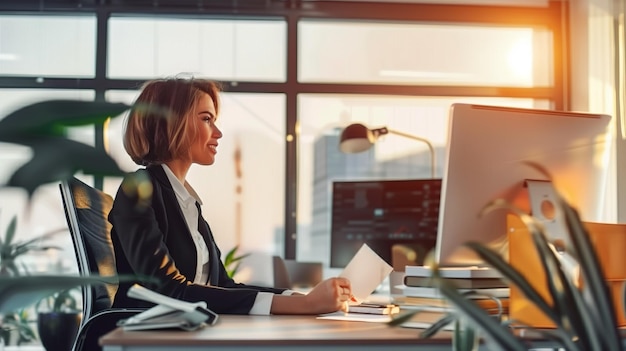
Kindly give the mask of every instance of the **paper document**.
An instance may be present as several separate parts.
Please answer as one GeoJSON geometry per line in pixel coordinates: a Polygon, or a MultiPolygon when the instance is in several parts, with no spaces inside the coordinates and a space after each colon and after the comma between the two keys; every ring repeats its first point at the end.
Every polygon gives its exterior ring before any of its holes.
{"type": "Polygon", "coordinates": [[[344,277],[350,280],[352,292],[357,304],[363,302],[375,290],[377,286],[381,284],[388,275],[392,272],[393,268],[388,264],[366,244],[364,243],[339,276],[344,277]]]}
{"type": "Polygon", "coordinates": [[[339,320],[348,321],[370,322],[379,323],[387,323],[392,320],[392,316],[388,315],[367,314],[357,313],[345,313],[341,311],[331,313],[318,315],[317,319],[339,320]]]}

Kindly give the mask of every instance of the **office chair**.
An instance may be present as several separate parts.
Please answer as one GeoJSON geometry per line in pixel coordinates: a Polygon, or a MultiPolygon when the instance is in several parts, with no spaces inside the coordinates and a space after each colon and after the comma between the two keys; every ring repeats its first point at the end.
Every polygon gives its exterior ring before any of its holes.
{"type": "Polygon", "coordinates": [[[283,289],[291,289],[291,282],[289,276],[284,259],[282,257],[274,255],[272,256],[273,274],[273,281],[274,279],[273,287],[283,289]]]}
{"type": "Polygon", "coordinates": [[[291,289],[296,288],[313,288],[320,282],[323,280],[323,266],[321,262],[301,262],[294,260],[283,259],[281,256],[273,256],[274,282],[274,287],[291,289]]]}
{"type": "MultiPolygon", "coordinates": [[[[60,184],[60,189],[67,222],[71,234],[77,260],[80,275],[117,276],[114,255],[110,234],[111,226],[107,218],[112,206],[113,200],[111,196],[88,185],[74,177],[60,184]]],[[[83,300],[83,317],[79,331],[73,347],[73,351],[90,350],[99,350],[98,338],[116,327],[116,323],[121,319],[129,317],[141,311],[140,309],[111,309],[112,303],[118,285],[104,284],[82,286],[83,300]]]]}
{"type": "Polygon", "coordinates": [[[289,278],[291,288],[312,288],[314,287],[323,280],[323,264],[320,262],[307,262],[292,260],[284,260],[285,267],[289,278]]]}

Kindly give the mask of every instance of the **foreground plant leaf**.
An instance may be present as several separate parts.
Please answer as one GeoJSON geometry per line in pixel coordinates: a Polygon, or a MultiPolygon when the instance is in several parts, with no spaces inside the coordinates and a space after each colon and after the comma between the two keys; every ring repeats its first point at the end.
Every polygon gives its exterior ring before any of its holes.
{"type": "Polygon", "coordinates": [[[559,196],[559,205],[563,208],[565,219],[572,244],[578,256],[583,279],[583,290],[588,292],[588,304],[592,304],[589,310],[589,318],[593,319],[592,324],[595,330],[595,334],[600,336],[607,350],[623,350],[623,346],[620,333],[617,327],[617,320],[613,303],[599,259],[590,238],[589,234],[583,224],[576,210],[567,203],[563,198],[559,196]]]}
{"type": "Polygon", "coordinates": [[[431,326],[427,328],[420,334],[420,338],[428,338],[434,335],[440,331],[445,327],[450,324],[457,321],[458,317],[455,313],[447,313],[443,317],[431,324],[431,326]]]}
{"type": "Polygon", "coordinates": [[[81,286],[96,284],[116,284],[123,282],[141,281],[147,284],[160,284],[159,280],[153,277],[133,275],[107,276],[94,275],[90,276],[66,275],[24,275],[22,276],[0,276],[0,314],[14,311],[34,304],[49,296],[59,292],[81,286]]]}
{"type": "Polygon", "coordinates": [[[494,318],[485,312],[483,309],[460,293],[452,284],[440,278],[435,278],[441,292],[463,315],[473,321],[480,330],[489,335],[490,339],[503,350],[516,351],[527,351],[528,347],[521,342],[518,338],[511,334],[510,330],[506,327],[502,325],[494,318]]]}
{"type": "Polygon", "coordinates": [[[455,319],[454,324],[455,325],[453,333],[453,350],[458,351],[473,351],[477,350],[478,341],[477,338],[478,338],[477,331],[474,326],[470,323],[463,317],[459,317],[455,319]]]}
{"type": "Polygon", "coordinates": [[[237,251],[240,247],[236,244],[226,255],[224,261],[224,266],[226,267],[229,277],[233,278],[235,274],[236,274],[238,270],[242,260],[250,255],[249,253],[244,254],[240,256],[236,256],[237,251]]]}
{"type": "MultiPolygon", "coordinates": [[[[481,244],[476,242],[470,242],[465,244],[478,254],[482,260],[502,274],[503,278],[519,288],[526,298],[536,304],[539,309],[558,325],[560,321],[558,316],[549,304],[527,280],[521,273],[507,262],[498,254],[492,250],[481,244]]],[[[520,210],[512,206],[503,200],[499,199],[489,204],[482,210],[480,215],[483,216],[497,209],[505,209],[517,214],[524,214],[520,210]]],[[[528,216],[519,218],[528,226],[534,226],[534,222],[524,222],[529,220],[528,216]]]]}
{"type": "Polygon", "coordinates": [[[0,120],[0,140],[21,144],[21,137],[44,136],[64,136],[66,127],[96,124],[103,123],[106,119],[117,116],[131,107],[125,104],[100,101],[58,100],[49,100],[28,105],[14,111],[0,120]]]}
{"type": "Polygon", "coordinates": [[[113,284],[118,282],[117,277],[108,277],[94,276],[94,277],[59,275],[52,275],[34,276],[24,276],[0,277],[0,313],[4,313],[14,311],[29,306],[54,293],[83,285],[98,283],[106,283],[113,284]]]}
{"type": "Polygon", "coordinates": [[[31,139],[28,145],[33,148],[33,157],[12,174],[6,186],[24,188],[30,196],[41,185],[53,182],[58,182],[69,179],[78,171],[88,174],[107,176],[120,176],[124,173],[110,156],[103,151],[82,143],[67,139],[46,137],[31,139]]]}

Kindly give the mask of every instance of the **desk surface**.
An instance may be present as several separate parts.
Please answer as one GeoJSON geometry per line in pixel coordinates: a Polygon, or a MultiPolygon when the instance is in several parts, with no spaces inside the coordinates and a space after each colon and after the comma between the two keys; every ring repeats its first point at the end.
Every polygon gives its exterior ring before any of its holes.
{"type": "Polygon", "coordinates": [[[396,327],[390,327],[383,323],[330,320],[320,320],[313,316],[244,316],[220,315],[217,325],[192,332],[178,331],[135,331],[125,332],[118,328],[102,337],[100,341],[104,351],[173,350],[205,350],[209,349],[258,350],[292,350],[296,347],[300,350],[314,350],[318,349],[331,350],[347,350],[357,348],[365,350],[416,350],[420,345],[429,350],[451,350],[450,334],[445,333],[431,339],[419,339],[419,330],[396,327]]]}

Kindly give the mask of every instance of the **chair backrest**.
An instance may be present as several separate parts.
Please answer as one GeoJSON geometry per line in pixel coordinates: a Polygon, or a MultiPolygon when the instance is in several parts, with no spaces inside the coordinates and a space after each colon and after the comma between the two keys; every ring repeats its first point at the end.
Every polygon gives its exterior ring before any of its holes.
{"type": "MultiPolygon", "coordinates": [[[[60,188],[67,221],[70,231],[78,264],[79,274],[84,275],[117,276],[113,247],[110,234],[111,226],[107,218],[112,206],[113,200],[111,196],[90,186],[75,178],[60,184],[60,188]]],[[[118,285],[104,284],[95,284],[83,287],[83,323],[89,319],[93,314],[111,307],[114,296],[118,285]]]]}
{"type": "Polygon", "coordinates": [[[279,256],[273,256],[274,282],[274,287],[279,288],[311,288],[315,286],[323,280],[323,264],[320,262],[302,262],[294,260],[284,259],[279,256]]]}
{"type": "Polygon", "coordinates": [[[283,258],[275,255],[276,256],[272,256],[273,270],[273,278],[274,282],[273,287],[278,288],[287,289],[291,288],[291,283],[287,269],[283,258]]]}
{"type": "Polygon", "coordinates": [[[311,288],[315,286],[323,280],[323,264],[320,262],[306,262],[286,259],[284,262],[286,270],[288,275],[291,288],[311,288]]]}

